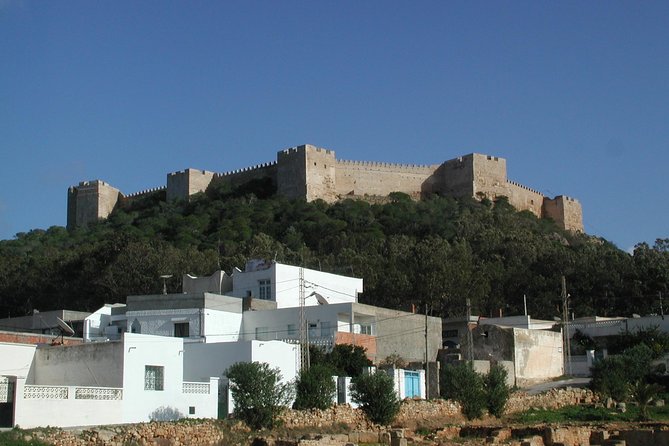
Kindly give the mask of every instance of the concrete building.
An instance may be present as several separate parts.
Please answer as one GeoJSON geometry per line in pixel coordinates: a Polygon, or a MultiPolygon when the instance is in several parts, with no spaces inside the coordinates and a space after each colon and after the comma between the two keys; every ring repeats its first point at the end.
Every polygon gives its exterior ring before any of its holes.
{"type": "Polygon", "coordinates": [[[144,422],[154,420],[170,420],[188,417],[216,417],[218,413],[218,378],[214,377],[192,382],[184,381],[184,349],[182,339],[125,333],[121,340],[101,343],[90,343],[72,346],[50,346],[0,345],[0,352],[4,364],[11,362],[11,374],[4,372],[0,382],[0,401],[12,416],[1,420],[5,426],[19,425],[24,428],[43,426],[56,426],[63,427],[144,422]]]}
{"type": "Polygon", "coordinates": [[[188,275],[183,276],[183,289],[185,293],[194,292],[205,292],[223,294],[240,298],[246,297],[258,300],[274,302],[277,308],[299,307],[299,287],[304,286],[305,300],[305,306],[315,306],[325,303],[329,304],[357,302],[359,294],[363,292],[363,280],[361,279],[263,260],[250,260],[243,271],[235,267],[231,276],[222,271],[216,271],[210,276],[201,278],[188,275]]]}
{"type": "Polygon", "coordinates": [[[106,218],[116,206],[123,206],[131,201],[149,194],[158,193],[165,200],[188,199],[193,194],[205,191],[210,185],[224,182],[236,187],[252,180],[269,180],[278,193],[289,198],[301,198],[309,201],[320,199],[331,202],[346,198],[385,197],[394,192],[406,193],[416,199],[433,193],[456,197],[487,198],[493,200],[504,195],[517,210],[527,210],[539,217],[551,218],[562,228],[574,231],[583,231],[581,204],[576,199],[561,195],[550,198],[537,191],[508,179],[505,158],[473,153],[433,165],[414,165],[343,160],[337,159],[334,151],[320,148],[307,144],[278,152],[276,161],[243,169],[222,173],[191,169],[167,174],[167,186],[125,196],[117,189],[99,180],[82,182],[68,189],[68,217],[67,224],[69,228],[83,226],[90,222],[106,218]]]}
{"type": "Polygon", "coordinates": [[[31,333],[52,335],[56,336],[61,334],[62,332],[58,322],[58,317],[65,322],[76,331],[74,336],[81,337],[83,332],[84,319],[91,314],[86,312],[67,310],[60,310],[46,311],[42,312],[35,310],[32,315],[26,316],[0,319],[0,330],[27,333],[31,333]]]}
{"type": "Polygon", "coordinates": [[[494,318],[483,318],[473,315],[469,320],[465,317],[443,319],[445,349],[441,357],[445,360],[473,360],[477,370],[486,374],[492,362],[503,365],[509,373],[509,384],[521,386],[549,380],[563,375],[565,362],[561,325],[554,322],[533,319],[529,316],[517,316],[494,318]]]}

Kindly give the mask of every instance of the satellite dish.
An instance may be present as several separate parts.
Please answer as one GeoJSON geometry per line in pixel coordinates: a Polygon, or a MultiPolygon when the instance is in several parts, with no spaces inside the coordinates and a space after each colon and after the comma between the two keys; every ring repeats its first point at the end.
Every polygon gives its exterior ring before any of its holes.
{"type": "Polygon", "coordinates": [[[66,333],[72,337],[75,333],[74,329],[68,324],[65,321],[58,317],[56,317],[57,321],[62,333],[66,333]]]}
{"type": "Polygon", "coordinates": [[[325,297],[318,293],[315,293],[314,291],[314,295],[316,298],[317,302],[321,305],[329,304],[329,303],[325,297]]]}

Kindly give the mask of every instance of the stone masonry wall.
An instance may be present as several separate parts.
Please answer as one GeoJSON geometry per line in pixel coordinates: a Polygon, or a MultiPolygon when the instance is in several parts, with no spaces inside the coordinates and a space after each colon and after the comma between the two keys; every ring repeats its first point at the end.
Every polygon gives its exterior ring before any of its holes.
{"type": "Polygon", "coordinates": [[[429,166],[407,165],[384,163],[345,161],[338,160],[336,166],[336,193],[342,197],[354,195],[371,195],[386,196],[393,192],[403,192],[417,199],[421,197],[421,193],[434,191],[435,187],[428,181],[439,166],[435,165],[429,166]]]}
{"type": "Polygon", "coordinates": [[[520,210],[528,210],[538,217],[542,217],[542,208],[545,196],[539,192],[519,184],[512,181],[507,181],[507,196],[511,205],[520,210]]]}
{"type": "MultiPolygon", "coordinates": [[[[277,161],[221,174],[201,170],[189,169],[169,174],[167,178],[167,199],[184,199],[198,192],[205,191],[213,182],[228,181],[235,187],[251,180],[269,178],[276,187],[278,193],[292,199],[301,198],[311,201],[319,198],[331,203],[341,198],[385,196],[393,192],[403,192],[418,200],[423,194],[438,193],[449,196],[495,199],[500,196],[508,196],[510,204],[520,210],[529,210],[539,217],[549,216],[565,229],[583,231],[581,206],[575,199],[560,196],[550,200],[535,190],[507,180],[506,159],[474,153],[438,164],[426,166],[337,160],[334,151],[307,145],[303,145],[278,152],[277,161]]],[[[68,190],[68,227],[82,226],[91,221],[107,217],[116,205],[121,194],[118,190],[99,180],[84,182],[68,190]]]]}
{"type": "Polygon", "coordinates": [[[580,203],[574,198],[563,196],[558,196],[553,199],[545,199],[543,205],[543,216],[552,218],[561,228],[573,231],[584,231],[583,225],[582,210],[580,203]]]}

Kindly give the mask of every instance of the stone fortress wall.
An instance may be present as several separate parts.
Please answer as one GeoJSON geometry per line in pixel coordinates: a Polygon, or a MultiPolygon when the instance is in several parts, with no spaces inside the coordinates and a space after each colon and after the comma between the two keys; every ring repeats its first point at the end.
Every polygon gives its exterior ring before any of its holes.
{"type": "Polygon", "coordinates": [[[529,211],[541,218],[552,218],[561,228],[573,231],[583,231],[581,204],[574,198],[563,196],[550,198],[535,190],[507,179],[506,159],[474,153],[433,165],[416,165],[338,160],[333,151],[306,144],[277,152],[277,161],[223,173],[192,169],[167,174],[167,186],[125,196],[117,189],[100,180],[82,182],[68,189],[68,228],[83,226],[90,222],[106,218],[116,206],[157,191],[165,191],[166,200],[186,199],[197,193],[206,191],[210,185],[226,182],[236,187],[252,180],[269,179],[276,187],[278,193],[292,199],[301,198],[311,201],[318,199],[331,203],[347,197],[371,197],[386,196],[393,192],[403,192],[415,199],[434,193],[451,196],[495,199],[504,195],[516,209],[529,211]]]}

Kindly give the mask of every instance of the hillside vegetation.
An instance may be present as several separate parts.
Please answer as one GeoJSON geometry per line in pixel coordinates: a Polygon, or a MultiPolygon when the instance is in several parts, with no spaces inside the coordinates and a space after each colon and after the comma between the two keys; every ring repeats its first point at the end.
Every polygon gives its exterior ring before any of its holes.
{"type": "Polygon", "coordinates": [[[561,276],[565,274],[575,316],[659,313],[660,295],[669,289],[669,239],[658,240],[653,247],[639,243],[632,256],[600,238],[563,232],[549,220],[540,220],[528,212],[516,212],[504,198],[494,202],[436,196],[416,203],[403,194],[393,193],[386,204],[372,204],[357,200],[346,200],[330,205],[322,201],[308,202],[277,197],[267,182],[255,182],[233,191],[224,184],[184,201],[166,203],[158,191],[117,210],[106,220],[71,232],[59,226],[17,234],[16,239],[0,241],[0,317],[26,315],[33,310],[66,309],[94,310],[104,303],[125,302],[126,295],[162,292],[161,274],[173,274],[168,284],[169,292],[180,292],[181,274],[207,275],[220,268],[229,272],[234,266],[243,267],[248,258],[261,258],[364,278],[366,287],[361,302],[402,309],[427,303],[433,315],[463,315],[466,297],[471,299],[474,313],[485,315],[523,314],[523,295],[527,296],[528,311],[533,317],[548,318],[558,315],[561,276]]]}

